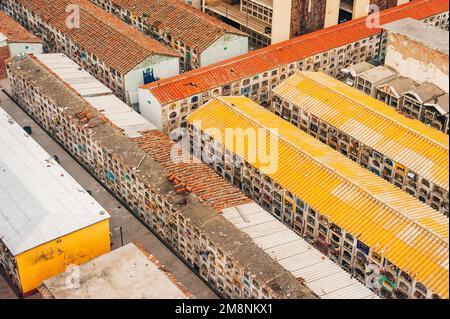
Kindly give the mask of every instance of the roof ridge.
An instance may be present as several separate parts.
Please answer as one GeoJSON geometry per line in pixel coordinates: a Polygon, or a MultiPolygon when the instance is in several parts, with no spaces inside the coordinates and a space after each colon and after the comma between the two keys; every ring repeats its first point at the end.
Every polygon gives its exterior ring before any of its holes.
{"type": "MultiPolygon", "coordinates": [[[[405,219],[427,232],[429,232],[437,241],[442,242],[447,246],[449,245],[449,240],[407,215],[400,210],[394,208],[380,199],[358,183],[350,180],[341,173],[327,164],[322,162],[312,155],[296,146],[284,137],[274,131],[235,107],[233,104],[222,99],[222,97],[215,97],[224,103],[227,108],[234,110],[249,122],[253,122],[273,135],[277,136],[282,141],[289,147],[298,153],[319,165],[323,166],[329,171],[337,175],[340,179],[354,187],[362,190],[377,203],[383,207],[385,207],[400,218],[405,219]]],[[[347,157],[342,159],[347,160],[347,157]]],[[[288,123],[288,124],[293,126],[292,124],[288,123]]]]}
{"type": "MultiPolygon", "coordinates": [[[[445,150],[449,151],[449,147],[445,145],[438,141],[436,141],[432,138],[428,136],[423,135],[417,132],[412,128],[402,123],[395,119],[390,118],[389,116],[382,113],[374,109],[370,106],[358,100],[346,95],[338,90],[332,88],[328,86],[322,81],[324,79],[320,78],[316,79],[309,76],[310,72],[305,72],[297,71],[296,74],[316,83],[326,90],[331,91],[342,97],[343,99],[351,101],[367,109],[371,112],[387,120],[392,122],[396,125],[404,130],[408,131],[419,138],[425,140],[429,143],[432,143],[444,149],[445,150]]],[[[349,86],[345,89],[353,90],[357,93],[364,96],[371,97],[362,93],[358,90],[349,86]]],[[[336,86],[344,87],[345,84],[340,82],[336,82],[336,86]]],[[[383,103],[375,99],[374,100],[381,103],[383,103]]],[[[426,125],[420,122],[418,122],[421,124],[426,125]]]]}
{"type": "MultiPolygon", "coordinates": [[[[146,36],[138,30],[131,26],[125,23],[118,18],[94,4],[88,0],[75,0],[74,3],[79,5],[81,10],[86,14],[96,20],[101,22],[101,24],[107,27],[113,31],[130,40],[138,46],[144,50],[152,53],[156,53],[155,51],[150,49],[144,45],[133,36],[126,34],[125,30],[121,29],[118,24],[123,24],[123,28],[130,28],[131,32],[142,35],[142,39],[146,38],[147,40],[152,42],[153,45],[162,47],[168,49],[157,41],[151,38],[146,36]],[[105,15],[110,15],[114,22],[103,21],[99,16],[95,15],[95,13],[101,13],[105,15]]],[[[64,1],[71,2],[68,0],[62,0],[64,1]]]]}

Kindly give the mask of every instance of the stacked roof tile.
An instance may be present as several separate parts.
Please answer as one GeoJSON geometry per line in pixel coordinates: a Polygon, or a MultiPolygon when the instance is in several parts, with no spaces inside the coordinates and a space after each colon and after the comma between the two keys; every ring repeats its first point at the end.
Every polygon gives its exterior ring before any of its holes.
{"type": "Polygon", "coordinates": [[[173,38],[178,39],[185,44],[199,52],[204,50],[221,37],[226,34],[234,34],[246,36],[245,33],[225,23],[220,20],[202,12],[183,2],[178,0],[110,0],[115,6],[129,10],[133,14],[143,18],[144,23],[155,28],[169,32],[173,38]]]}
{"type": "Polygon", "coordinates": [[[0,11],[0,33],[6,36],[9,42],[20,43],[42,43],[42,40],[41,40],[28,31],[22,26],[16,22],[2,11],[0,11]]]}
{"type": "MultiPolygon", "coordinates": [[[[143,87],[150,90],[162,105],[172,102],[219,87],[225,84],[271,70],[290,63],[295,62],[322,52],[325,52],[380,33],[382,28],[376,27],[367,27],[366,18],[362,17],[336,26],[321,30],[274,45],[197,70],[150,84],[143,87]]],[[[423,19],[449,10],[449,4],[447,0],[418,0],[383,11],[380,15],[380,25],[408,17],[416,19],[423,19]]]]}

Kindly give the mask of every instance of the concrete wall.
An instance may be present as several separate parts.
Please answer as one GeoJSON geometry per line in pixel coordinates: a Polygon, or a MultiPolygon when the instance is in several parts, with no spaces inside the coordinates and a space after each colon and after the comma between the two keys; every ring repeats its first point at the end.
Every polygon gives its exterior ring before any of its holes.
{"type": "Polygon", "coordinates": [[[44,280],[66,271],[68,265],[79,265],[106,253],[110,251],[109,219],[103,221],[57,239],[16,256],[22,288],[22,292],[25,294],[37,288],[44,280]]]}
{"type": "Polygon", "coordinates": [[[449,55],[441,52],[410,39],[402,35],[390,32],[389,37],[385,65],[395,69],[401,75],[412,79],[420,83],[429,82],[434,84],[447,93],[449,92],[449,55]]]}
{"type": "Polygon", "coordinates": [[[150,92],[149,90],[145,89],[139,89],[139,102],[140,112],[142,116],[156,126],[159,130],[163,131],[162,108],[161,104],[158,101],[150,92]]]}
{"type": "Polygon", "coordinates": [[[273,9],[272,32],[272,44],[284,41],[290,39],[291,14],[292,0],[273,0],[273,9]]]}
{"type": "Polygon", "coordinates": [[[42,54],[43,52],[43,45],[39,43],[11,43],[10,41],[9,46],[11,56],[15,56],[22,53],[31,54],[42,54]]]}
{"type": "Polygon", "coordinates": [[[139,65],[132,71],[126,74],[124,78],[125,82],[125,89],[128,94],[130,100],[130,104],[137,110],[139,101],[138,92],[138,88],[144,84],[144,71],[149,70],[153,70],[155,77],[162,79],[180,74],[180,67],[179,58],[174,57],[158,56],[153,56],[148,59],[144,61],[139,65]]]}
{"type": "Polygon", "coordinates": [[[204,51],[200,54],[200,63],[202,67],[224,60],[244,54],[248,52],[249,48],[249,38],[247,37],[231,34],[224,34],[220,39],[215,42],[204,51]]]}

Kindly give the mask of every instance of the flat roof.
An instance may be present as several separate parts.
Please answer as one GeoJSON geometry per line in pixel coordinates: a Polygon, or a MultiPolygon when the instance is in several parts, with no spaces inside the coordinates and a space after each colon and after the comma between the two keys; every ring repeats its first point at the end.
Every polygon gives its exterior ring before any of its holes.
{"type": "Polygon", "coordinates": [[[319,118],[371,148],[379,152],[433,183],[448,190],[449,180],[448,170],[449,164],[449,142],[448,135],[426,125],[422,122],[405,117],[384,103],[321,72],[297,72],[274,89],[273,93],[287,100],[319,118]]]}
{"type": "Polygon", "coordinates": [[[146,25],[154,27],[165,32],[168,31],[175,40],[179,40],[185,45],[196,50],[200,53],[222,37],[227,34],[233,34],[245,37],[249,36],[240,30],[229,25],[217,18],[203,12],[180,0],[111,0],[111,3],[129,11],[134,15],[139,16],[146,25]]]}
{"type": "MultiPolygon", "coordinates": [[[[405,271],[443,297],[448,298],[449,290],[448,256],[449,221],[448,217],[421,202],[407,193],[369,171],[293,125],[245,97],[222,97],[214,99],[188,116],[187,121],[203,131],[207,130],[212,139],[262,172],[302,201],[365,244],[399,268],[405,271]],[[226,142],[227,131],[231,129],[257,132],[259,141],[264,140],[263,144],[239,141],[226,142]],[[258,145],[270,145],[270,149],[276,150],[276,155],[272,154],[270,162],[259,157],[255,160],[251,154],[258,154],[258,145]]],[[[448,174],[448,166],[440,169],[448,174]]]]}
{"type": "MultiPolygon", "coordinates": [[[[269,71],[284,65],[297,62],[322,52],[328,51],[371,36],[376,36],[381,33],[381,28],[368,27],[366,23],[366,16],[331,27],[304,35],[245,54],[234,58],[222,61],[209,66],[188,72],[143,86],[143,90],[147,88],[162,106],[172,102],[181,100],[224,85],[269,71]]],[[[386,23],[407,17],[418,19],[423,19],[449,10],[449,0],[417,0],[385,10],[380,13],[380,23],[386,23]]]]}
{"type": "Polygon", "coordinates": [[[9,249],[13,255],[18,255],[26,251],[63,236],[110,218],[109,214],[58,164],[54,160],[51,155],[45,152],[4,110],[0,108],[0,238],[9,249]]]}
{"type": "Polygon", "coordinates": [[[53,54],[38,54],[33,56],[55,74],[71,88],[93,106],[98,111],[103,114],[115,125],[123,130],[125,135],[132,137],[136,137],[140,136],[140,132],[157,129],[156,127],[114,95],[112,91],[96,79],[65,55],[60,53],[53,54]]]}
{"type": "Polygon", "coordinates": [[[322,299],[380,299],[377,295],[355,278],[315,248],[292,230],[288,228],[258,205],[254,203],[232,207],[223,210],[223,216],[242,231],[248,234],[260,248],[300,280],[322,299]]]}
{"type": "Polygon", "coordinates": [[[143,250],[142,246],[138,247],[133,243],[131,243],[94,259],[79,266],[79,286],[68,287],[67,283],[72,273],[65,272],[44,281],[42,290],[44,296],[57,299],[190,299],[193,295],[177,281],[172,274],[167,272],[164,266],[152,255],[143,250]]]}
{"type": "Polygon", "coordinates": [[[439,28],[429,25],[421,21],[416,20],[411,18],[405,18],[400,20],[386,24],[382,25],[382,28],[390,32],[400,34],[409,38],[415,41],[420,42],[432,48],[448,55],[449,53],[449,40],[448,31],[443,30],[439,28]]]}

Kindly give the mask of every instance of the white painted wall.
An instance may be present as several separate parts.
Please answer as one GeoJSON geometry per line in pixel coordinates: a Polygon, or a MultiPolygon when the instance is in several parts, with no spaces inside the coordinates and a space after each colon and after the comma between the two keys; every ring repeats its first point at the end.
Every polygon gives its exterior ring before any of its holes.
{"type": "Polygon", "coordinates": [[[138,92],[139,98],[140,113],[145,119],[149,121],[161,131],[163,131],[162,111],[162,107],[156,98],[151,94],[149,90],[145,89],[139,88],[138,92]]]}
{"type": "Polygon", "coordinates": [[[153,69],[155,76],[156,76],[162,79],[174,76],[180,74],[179,62],[179,58],[175,57],[159,56],[154,56],[149,59],[145,61],[138,66],[132,71],[126,74],[124,78],[125,84],[125,88],[129,95],[131,105],[136,109],[138,105],[139,101],[138,92],[138,88],[144,84],[144,79],[143,72],[148,69],[153,69]]]}
{"type": "Polygon", "coordinates": [[[291,19],[292,0],[273,0],[273,9],[272,32],[272,44],[284,41],[290,39],[291,19]]]}
{"type": "Polygon", "coordinates": [[[201,9],[202,7],[202,1],[200,0],[185,0],[186,3],[196,8],[197,9],[201,9]]]}
{"type": "Polygon", "coordinates": [[[248,52],[249,48],[249,37],[232,34],[225,34],[218,40],[201,53],[200,58],[200,63],[202,67],[221,61],[244,54],[248,52]]]}
{"type": "Polygon", "coordinates": [[[43,45],[40,43],[13,43],[9,42],[9,48],[11,56],[15,56],[22,53],[31,54],[42,54],[43,52],[43,45]]]}
{"type": "Polygon", "coordinates": [[[340,5],[340,1],[332,0],[327,0],[326,5],[326,13],[324,25],[324,28],[330,27],[338,24],[339,16],[340,5]]]}

